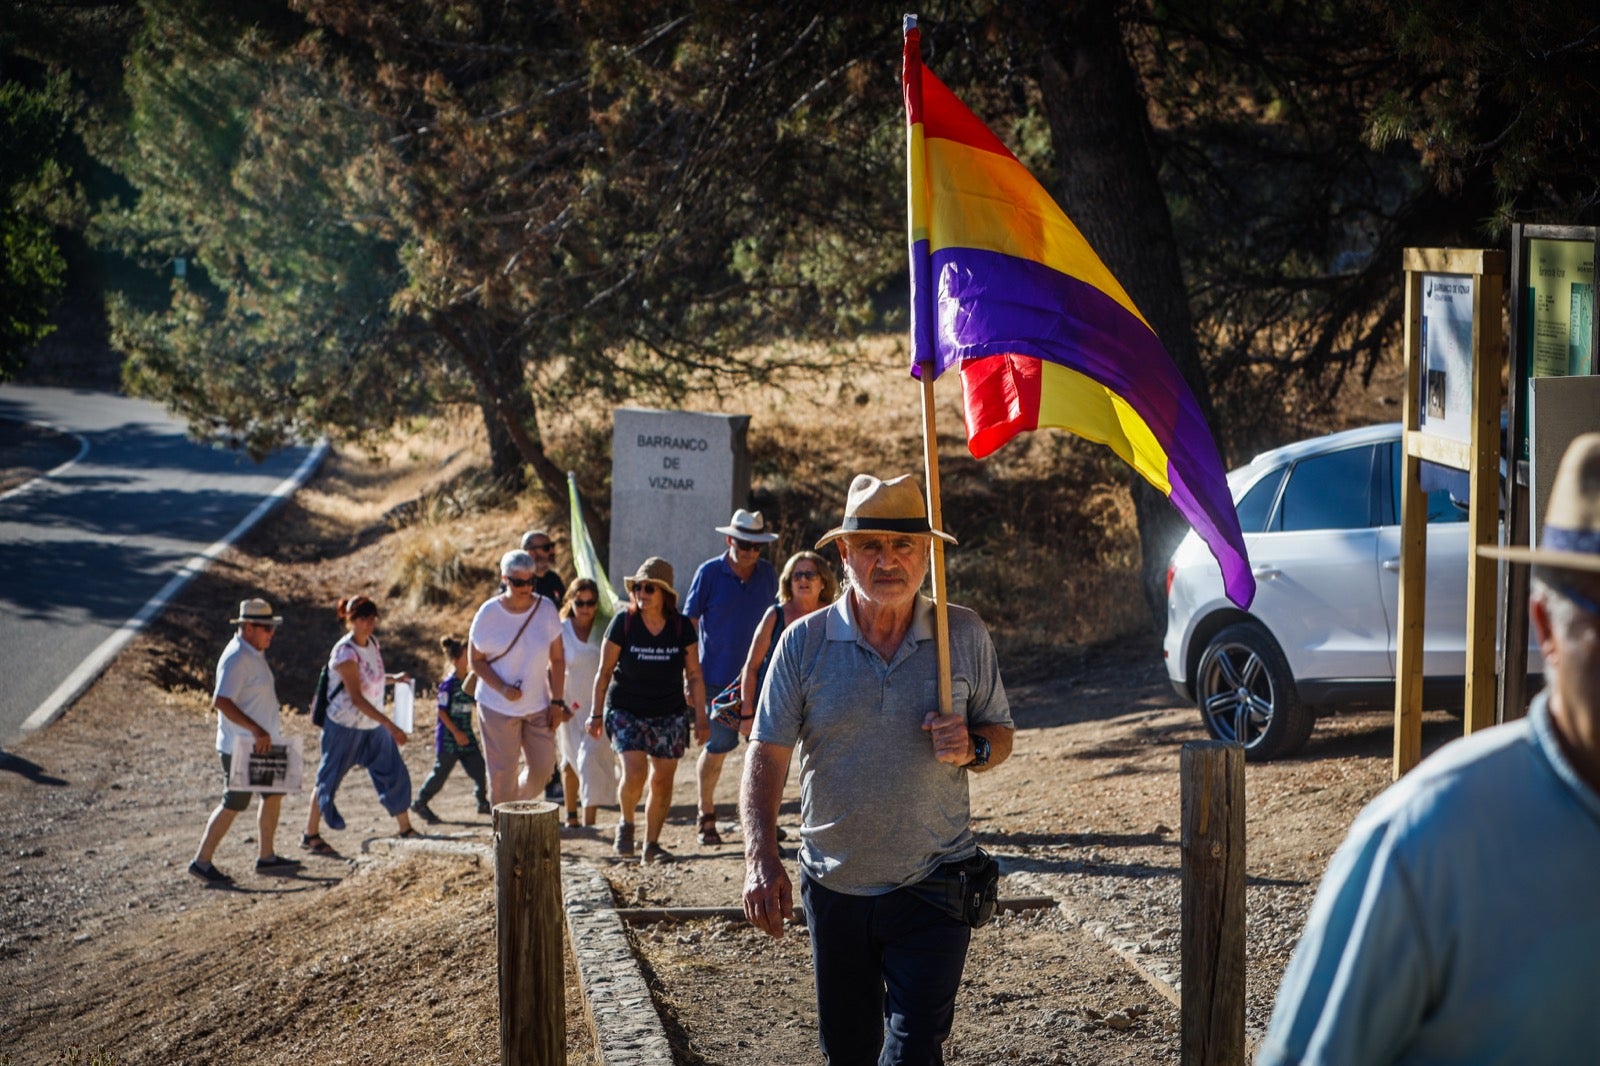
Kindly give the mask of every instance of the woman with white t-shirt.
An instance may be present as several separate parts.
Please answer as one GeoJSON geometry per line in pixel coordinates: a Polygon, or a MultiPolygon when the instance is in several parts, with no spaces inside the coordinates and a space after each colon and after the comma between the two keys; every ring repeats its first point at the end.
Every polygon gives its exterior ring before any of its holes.
{"type": "Polygon", "coordinates": [[[345,775],[356,765],[366,766],[382,807],[396,819],[400,837],[418,835],[408,819],[412,793],[410,776],[398,748],[409,738],[382,710],[386,683],[410,681],[409,673],[385,673],[380,648],[374,635],[378,619],[377,605],[364,595],[339,599],[335,610],[348,631],[334,646],[328,660],[331,693],[321,739],[321,760],[317,771],[316,786],[301,847],[319,854],[334,854],[334,849],[319,835],[322,820],[334,831],[342,830],[346,823],[333,801],[345,775]]]}
{"type": "Polygon", "coordinates": [[[564,700],[565,664],[557,605],[534,591],[534,560],[526,551],[509,551],[501,558],[502,593],[483,604],[475,615],[469,633],[471,667],[479,677],[478,703],[483,752],[488,773],[490,803],[495,805],[526,798],[550,778],[557,758],[553,730],[570,716],[564,700]],[[519,759],[527,761],[519,775],[519,759]]]}

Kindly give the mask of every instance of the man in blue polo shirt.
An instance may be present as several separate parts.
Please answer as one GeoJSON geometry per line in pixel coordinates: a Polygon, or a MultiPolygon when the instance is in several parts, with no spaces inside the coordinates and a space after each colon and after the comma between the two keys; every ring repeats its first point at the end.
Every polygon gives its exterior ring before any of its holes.
{"type": "MultiPolygon", "coordinates": [[[[728,550],[698,567],[684,603],[684,613],[699,626],[701,664],[708,702],[741,673],[755,632],[768,608],[776,601],[780,581],[774,566],[760,555],[764,546],[778,539],[766,527],[761,513],[736,509],[728,525],[714,528],[725,536],[728,550]]],[[[726,754],[738,744],[739,732],[712,719],[710,737],[696,762],[699,793],[699,842],[713,847],[723,843],[717,828],[714,796],[726,754]]]]}

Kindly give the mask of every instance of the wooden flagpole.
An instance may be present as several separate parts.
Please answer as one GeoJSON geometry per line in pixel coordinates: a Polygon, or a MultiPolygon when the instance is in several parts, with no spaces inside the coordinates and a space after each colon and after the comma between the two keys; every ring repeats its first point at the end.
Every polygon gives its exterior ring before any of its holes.
{"type": "MultiPolygon", "coordinates": [[[[934,603],[934,617],[938,670],[938,707],[940,715],[950,715],[953,706],[948,619],[948,606],[943,539],[930,536],[930,566],[934,603]]],[[[924,365],[921,380],[922,413],[926,492],[931,529],[943,529],[935,420],[934,365],[924,365]]],[[[906,49],[904,76],[907,94],[915,94],[915,111],[921,113],[920,43],[906,49]]],[[[903,33],[909,39],[917,35],[917,15],[908,13],[904,18],[903,33]]],[[[908,157],[908,182],[917,172],[908,157]]],[[[915,220],[908,218],[908,237],[912,237],[909,224],[915,220]]],[[[908,215],[911,208],[911,200],[908,194],[908,215]]],[[[913,147],[908,141],[908,152],[913,147]]]]}

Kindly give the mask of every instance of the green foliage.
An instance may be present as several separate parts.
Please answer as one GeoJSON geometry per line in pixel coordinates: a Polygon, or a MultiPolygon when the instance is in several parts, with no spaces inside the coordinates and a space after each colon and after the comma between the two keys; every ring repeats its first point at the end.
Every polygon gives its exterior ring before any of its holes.
{"type": "Polygon", "coordinates": [[[1436,0],[1416,0],[1403,6],[1373,5],[1405,67],[1372,108],[1367,136],[1375,146],[1410,145],[1443,194],[1463,197],[1479,185],[1492,195],[1493,215],[1480,220],[1489,234],[1499,237],[1513,221],[1592,222],[1600,199],[1594,176],[1600,157],[1591,128],[1600,96],[1600,17],[1593,4],[1576,0],[1526,0],[1465,7],[1436,0]]]}
{"type": "Polygon", "coordinates": [[[151,3],[149,20],[128,69],[130,150],[118,163],[139,192],[136,202],[120,209],[109,204],[95,224],[98,237],[155,270],[174,271],[182,260],[186,276],[173,278],[166,306],[145,309],[119,297],[110,306],[114,340],[129,356],[123,373],[131,390],[158,398],[188,418],[197,435],[225,437],[258,456],[290,440],[326,431],[345,439],[369,438],[428,398],[428,375],[396,374],[394,360],[405,348],[393,340],[388,305],[400,283],[395,229],[349,176],[367,164],[380,131],[338,103],[332,80],[249,30],[230,42],[205,19],[190,33],[193,4],[151,3]]]}
{"type": "Polygon", "coordinates": [[[50,316],[64,286],[65,262],[56,235],[56,225],[71,218],[74,203],[70,175],[58,156],[67,127],[65,86],[59,79],[33,90],[15,80],[0,80],[0,171],[0,382],[9,379],[22,367],[21,352],[51,332],[50,316]]]}

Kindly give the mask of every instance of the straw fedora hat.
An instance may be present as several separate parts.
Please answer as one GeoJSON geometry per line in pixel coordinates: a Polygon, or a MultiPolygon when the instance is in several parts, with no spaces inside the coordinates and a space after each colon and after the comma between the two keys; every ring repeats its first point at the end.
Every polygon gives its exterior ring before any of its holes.
{"type": "Polygon", "coordinates": [[[282,617],[273,614],[272,607],[266,600],[259,598],[251,598],[240,602],[238,616],[229,620],[228,624],[235,625],[250,623],[276,626],[282,623],[282,617]]]}
{"type": "Polygon", "coordinates": [[[1478,554],[1514,562],[1529,563],[1574,570],[1600,571],[1600,433],[1588,433],[1575,438],[1564,453],[1551,488],[1539,547],[1479,547],[1478,554]]]}
{"type": "Polygon", "coordinates": [[[734,511],[728,525],[714,528],[717,532],[750,542],[771,543],[778,539],[777,534],[767,531],[762,512],[752,512],[741,508],[734,511]]]}
{"type": "Polygon", "coordinates": [[[670,563],[663,558],[654,556],[646,559],[634,574],[624,578],[624,584],[627,591],[631,594],[636,584],[647,581],[663,587],[667,592],[675,597],[677,593],[673,587],[674,572],[670,563]]]}
{"type": "Polygon", "coordinates": [[[843,521],[839,526],[825,534],[816,544],[817,550],[840,536],[858,533],[893,533],[930,534],[952,544],[957,543],[956,539],[945,532],[931,528],[920,486],[912,475],[904,475],[885,481],[862,473],[856,476],[850,487],[843,521]]]}

